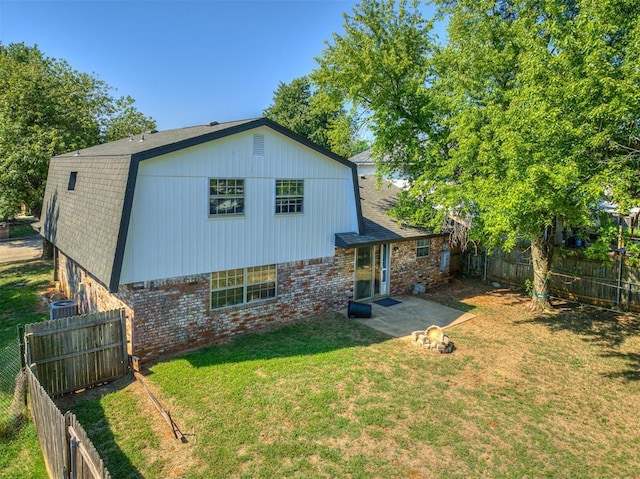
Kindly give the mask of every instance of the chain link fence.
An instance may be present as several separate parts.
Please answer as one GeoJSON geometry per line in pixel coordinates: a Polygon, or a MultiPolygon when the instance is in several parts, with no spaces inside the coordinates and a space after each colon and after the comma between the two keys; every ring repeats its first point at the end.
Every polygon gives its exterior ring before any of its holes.
{"type": "Polygon", "coordinates": [[[10,435],[17,430],[24,420],[26,411],[25,403],[26,391],[26,378],[24,372],[21,367],[21,348],[17,337],[0,349],[0,438],[10,435]]]}

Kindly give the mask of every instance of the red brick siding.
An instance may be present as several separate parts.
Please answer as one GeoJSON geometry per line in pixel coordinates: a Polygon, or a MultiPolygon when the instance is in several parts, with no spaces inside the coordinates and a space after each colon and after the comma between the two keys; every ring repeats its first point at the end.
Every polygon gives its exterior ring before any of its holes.
{"type": "MultiPolygon", "coordinates": [[[[285,323],[324,312],[344,309],[353,295],[354,267],[354,249],[347,250],[336,248],[334,256],[277,265],[277,298],[244,305],[211,310],[209,275],[207,274],[149,281],[139,285],[123,285],[116,294],[109,293],[107,288],[63,254],[59,254],[59,278],[62,289],[68,297],[78,299],[82,313],[125,307],[127,311],[127,332],[130,354],[136,355],[144,362],[166,355],[203,346],[238,333],[264,328],[270,325],[285,323]]],[[[430,287],[447,279],[439,271],[442,238],[433,238],[431,242],[431,254],[428,258],[416,259],[416,240],[393,244],[391,260],[391,294],[410,294],[414,284],[420,283],[430,287]]]]}
{"type": "Polygon", "coordinates": [[[446,238],[439,237],[431,238],[430,253],[428,257],[424,258],[417,258],[417,241],[408,241],[400,243],[394,243],[392,246],[391,263],[391,294],[396,295],[411,294],[414,284],[423,284],[427,289],[441,284],[445,284],[448,280],[448,274],[439,271],[442,248],[446,238]]]}
{"type": "Polygon", "coordinates": [[[60,286],[65,295],[78,301],[81,313],[125,307],[127,311],[127,332],[130,354],[140,357],[143,362],[165,355],[206,345],[234,334],[266,327],[275,323],[284,323],[328,311],[343,309],[352,296],[353,250],[336,250],[335,256],[278,265],[278,298],[239,306],[210,310],[209,297],[209,274],[145,282],[141,288],[136,285],[121,286],[116,294],[109,293],[108,289],[73,261],[60,253],[58,262],[60,286]]]}
{"type": "Polygon", "coordinates": [[[67,298],[74,299],[78,302],[78,313],[83,314],[125,308],[126,316],[127,352],[132,355],[131,332],[134,312],[126,298],[122,298],[118,295],[110,293],[107,287],[72,260],[57,250],[56,256],[57,262],[57,276],[60,288],[67,298]]]}

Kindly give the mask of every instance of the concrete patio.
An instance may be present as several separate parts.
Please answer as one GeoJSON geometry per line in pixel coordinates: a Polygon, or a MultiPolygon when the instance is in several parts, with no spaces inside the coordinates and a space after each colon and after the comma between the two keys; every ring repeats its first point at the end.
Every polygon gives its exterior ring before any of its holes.
{"type": "MultiPolygon", "coordinates": [[[[461,311],[413,296],[400,296],[392,298],[400,303],[385,307],[372,301],[365,302],[372,306],[372,318],[353,318],[358,322],[395,337],[402,337],[409,336],[413,331],[424,330],[433,324],[445,329],[451,327],[474,318],[475,315],[461,311]]],[[[346,309],[343,314],[347,315],[346,309]]]]}

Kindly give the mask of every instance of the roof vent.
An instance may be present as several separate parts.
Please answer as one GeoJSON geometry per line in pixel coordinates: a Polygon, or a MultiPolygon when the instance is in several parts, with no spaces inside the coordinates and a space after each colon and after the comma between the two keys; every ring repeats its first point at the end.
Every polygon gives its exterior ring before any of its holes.
{"type": "Polygon", "coordinates": [[[263,134],[254,134],[253,137],[253,156],[264,156],[265,143],[265,139],[263,134]]]}
{"type": "Polygon", "coordinates": [[[149,134],[153,134],[158,133],[158,130],[154,129],[150,131],[149,134]]]}
{"type": "Polygon", "coordinates": [[[145,139],[145,134],[143,133],[142,132],[141,137],[139,141],[144,141],[145,139]]]}
{"type": "Polygon", "coordinates": [[[207,126],[215,126],[219,124],[219,122],[217,121],[212,121],[208,123],[207,126]]]}

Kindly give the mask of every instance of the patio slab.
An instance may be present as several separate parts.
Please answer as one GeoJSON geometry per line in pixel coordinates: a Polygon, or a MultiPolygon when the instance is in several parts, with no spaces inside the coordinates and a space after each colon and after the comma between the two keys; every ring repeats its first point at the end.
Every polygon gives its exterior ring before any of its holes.
{"type": "MultiPolygon", "coordinates": [[[[416,297],[408,296],[392,297],[400,303],[385,307],[374,302],[366,302],[372,306],[372,318],[354,318],[356,321],[394,337],[403,337],[408,336],[414,331],[423,330],[432,325],[436,325],[444,329],[449,328],[474,318],[475,315],[458,310],[416,297]]],[[[345,309],[344,314],[348,315],[345,309]]]]}

